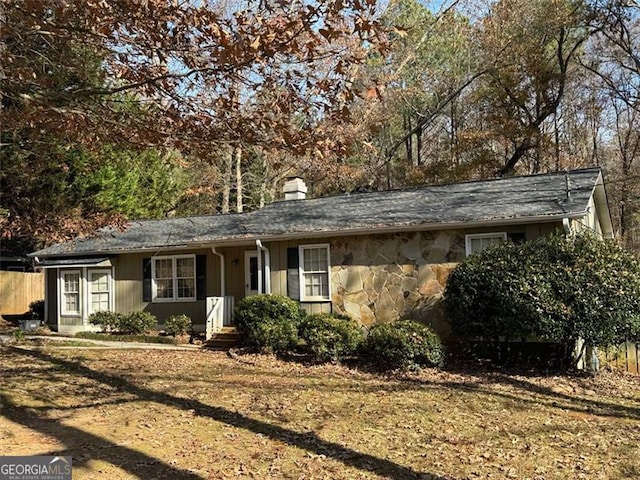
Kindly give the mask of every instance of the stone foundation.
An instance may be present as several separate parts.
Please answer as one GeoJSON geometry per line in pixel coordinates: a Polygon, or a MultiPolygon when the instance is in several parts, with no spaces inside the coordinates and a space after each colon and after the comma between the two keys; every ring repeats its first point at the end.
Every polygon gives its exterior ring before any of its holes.
{"type": "Polygon", "coordinates": [[[465,258],[465,239],[463,234],[455,231],[400,233],[396,234],[341,238],[331,241],[331,250],[333,306],[336,312],[346,314],[366,325],[389,322],[400,319],[411,318],[432,326],[442,336],[450,336],[450,328],[445,321],[441,305],[447,278],[452,269],[465,258]]]}

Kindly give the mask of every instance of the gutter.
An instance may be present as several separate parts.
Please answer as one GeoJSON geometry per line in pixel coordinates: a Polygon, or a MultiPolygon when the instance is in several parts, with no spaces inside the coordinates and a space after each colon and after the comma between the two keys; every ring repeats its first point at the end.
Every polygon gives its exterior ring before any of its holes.
{"type": "Polygon", "coordinates": [[[264,252],[264,274],[265,278],[264,285],[264,293],[269,294],[271,293],[270,270],[270,253],[268,248],[264,247],[260,239],[256,239],[255,243],[257,248],[262,252],[264,252]]]}
{"type": "Polygon", "coordinates": [[[226,293],[225,274],[225,255],[217,251],[215,246],[211,248],[212,253],[220,258],[220,296],[224,298],[226,293]]]}

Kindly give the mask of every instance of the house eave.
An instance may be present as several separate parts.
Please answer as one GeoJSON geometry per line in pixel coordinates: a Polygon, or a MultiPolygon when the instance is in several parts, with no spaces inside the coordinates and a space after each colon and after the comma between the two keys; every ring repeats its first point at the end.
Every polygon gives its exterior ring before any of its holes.
{"type": "Polygon", "coordinates": [[[443,230],[465,228],[465,229],[543,223],[552,223],[561,222],[565,219],[575,219],[584,217],[587,213],[586,211],[572,212],[550,215],[479,220],[473,221],[461,221],[440,223],[393,225],[353,228],[342,228],[338,230],[310,231],[295,232],[282,234],[258,235],[230,238],[222,240],[200,241],[173,245],[153,246],[135,248],[109,249],[90,251],[61,253],[49,255],[39,255],[45,258],[54,258],[83,255],[110,255],[155,252],[171,252],[189,249],[207,249],[213,247],[221,247],[254,246],[256,240],[267,242],[294,240],[306,238],[326,238],[340,236],[346,236],[403,232],[443,230]]]}

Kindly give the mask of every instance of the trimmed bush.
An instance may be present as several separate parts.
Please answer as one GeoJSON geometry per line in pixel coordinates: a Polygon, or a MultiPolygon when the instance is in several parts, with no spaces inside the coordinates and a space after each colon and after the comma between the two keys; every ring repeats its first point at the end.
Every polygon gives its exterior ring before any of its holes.
{"type": "Polygon", "coordinates": [[[88,319],[88,322],[93,325],[99,326],[103,331],[108,332],[113,332],[119,330],[121,327],[122,315],[118,313],[109,311],[100,311],[91,314],[88,319]]]}
{"type": "Polygon", "coordinates": [[[186,315],[182,314],[183,315],[176,315],[169,317],[165,323],[164,327],[166,334],[174,337],[189,334],[191,330],[192,323],[191,318],[186,315]]]}
{"type": "Polygon", "coordinates": [[[428,327],[417,322],[409,320],[403,320],[391,323],[377,324],[372,327],[362,345],[361,353],[364,360],[378,369],[382,371],[415,369],[425,366],[434,367],[443,365],[444,349],[440,340],[436,333],[428,327]]]}
{"type": "Polygon", "coordinates": [[[327,314],[313,314],[304,318],[300,326],[299,335],[305,342],[310,353],[319,361],[339,361],[356,353],[364,337],[362,328],[357,322],[346,316],[327,314]]]}
{"type": "Polygon", "coordinates": [[[585,346],[607,346],[640,339],[640,261],[634,254],[625,251],[613,241],[603,241],[586,232],[567,238],[559,232],[521,244],[504,243],[470,256],[452,272],[448,279],[445,297],[445,307],[455,333],[462,338],[493,341],[526,339],[531,337],[563,345],[569,356],[578,340],[583,339],[585,346]]]}
{"type": "Polygon", "coordinates": [[[148,332],[157,325],[157,318],[149,312],[143,311],[136,311],[121,317],[118,329],[121,333],[137,335],[146,333],[148,332]]]}
{"type": "Polygon", "coordinates": [[[262,351],[277,354],[287,352],[296,346],[298,338],[297,331],[299,323],[305,314],[296,301],[280,295],[262,294],[246,297],[239,301],[234,311],[236,326],[245,345],[258,348],[262,351]]]}

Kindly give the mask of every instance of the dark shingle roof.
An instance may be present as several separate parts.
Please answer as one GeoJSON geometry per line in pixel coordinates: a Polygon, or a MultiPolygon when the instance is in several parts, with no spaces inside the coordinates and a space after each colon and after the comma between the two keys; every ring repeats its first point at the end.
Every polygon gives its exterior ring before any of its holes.
{"type": "Polygon", "coordinates": [[[294,236],[388,229],[424,228],[470,223],[477,224],[502,221],[506,223],[549,220],[584,215],[600,173],[600,168],[587,169],[539,175],[514,177],[436,186],[427,186],[397,190],[352,194],[312,199],[275,202],[250,213],[151,220],[132,221],[124,232],[111,229],[101,230],[96,237],[78,239],[46,248],[32,254],[41,257],[70,254],[100,253],[235,242],[244,240],[271,239],[294,236]],[[567,177],[570,191],[567,196],[567,177]]]}

